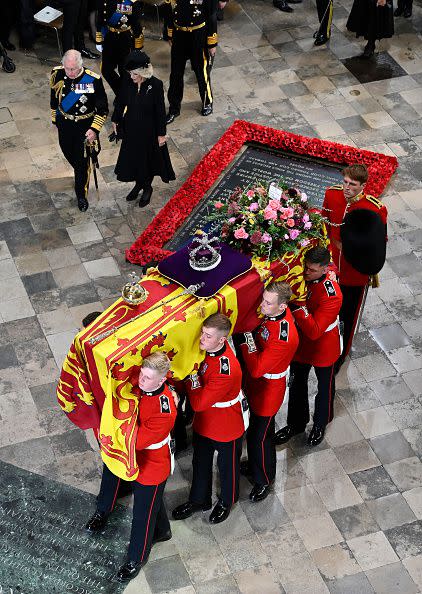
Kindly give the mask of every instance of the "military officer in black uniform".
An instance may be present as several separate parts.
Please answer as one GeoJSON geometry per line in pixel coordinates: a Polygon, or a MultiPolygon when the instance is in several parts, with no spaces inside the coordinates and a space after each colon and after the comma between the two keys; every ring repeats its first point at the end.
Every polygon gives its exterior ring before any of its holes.
{"type": "Polygon", "coordinates": [[[127,57],[133,49],[143,49],[144,39],[141,24],[141,12],[142,6],[140,0],[97,0],[96,39],[96,47],[102,54],[101,73],[112,89],[116,96],[120,88],[121,78],[125,74],[124,64],[127,57]]]}
{"type": "Polygon", "coordinates": [[[65,157],[74,170],[75,178],[75,189],[79,210],[86,211],[88,207],[87,195],[89,186],[90,168],[89,150],[94,150],[99,153],[99,143],[98,136],[108,114],[108,103],[101,77],[94,72],[84,67],[80,51],[70,50],[63,55],[62,66],[55,67],[52,71],[50,80],[51,94],[50,102],[52,122],[58,127],[59,143],[65,157]]]}
{"type": "Polygon", "coordinates": [[[190,60],[192,68],[196,76],[202,103],[202,116],[209,116],[213,110],[213,99],[210,78],[210,72],[218,41],[217,30],[217,0],[176,0],[173,10],[171,0],[166,0],[165,25],[168,38],[171,45],[171,68],[169,90],[168,89],[169,111],[167,118],[168,125],[179,115],[183,96],[183,79],[187,60],[190,60]]]}

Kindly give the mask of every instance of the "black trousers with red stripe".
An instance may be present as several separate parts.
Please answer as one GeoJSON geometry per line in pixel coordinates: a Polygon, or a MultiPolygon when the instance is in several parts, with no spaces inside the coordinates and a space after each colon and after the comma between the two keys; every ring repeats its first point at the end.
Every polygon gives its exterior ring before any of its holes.
{"type": "Polygon", "coordinates": [[[270,484],[275,479],[276,471],[276,452],[274,439],[275,433],[275,416],[266,417],[256,415],[250,410],[250,421],[247,433],[247,443],[248,463],[250,472],[255,484],[260,486],[270,484]]]}
{"type": "Polygon", "coordinates": [[[186,62],[190,60],[192,69],[196,76],[200,95],[203,107],[207,105],[212,104],[213,100],[210,77],[210,61],[207,45],[207,36],[206,27],[190,32],[175,29],[173,33],[171,52],[171,67],[169,87],[168,91],[169,111],[176,114],[180,112],[181,104],[183,96],[184,84],[184,74],[186,66],[186,62]]]}
{"type": "Polygon", "coordinates": [[[340,284],[340,286],[343,297],[342,305],[339,314],[340,321],[343,323],[343,352],[338,360],[343,361],[351,349],[355,330],[363,300],[365,290],[365,286],[349,286],[340,284]]]}
{"type": "MultiPolygon", "coordinates": [[[[170,530],[170,526],[163,499],[163,495],[166,481],[156,485],[144,485],[134,480],[133,485],[134,500],[132,524],[130,542],[128,552],[128,560],[139,563],[148,559],[153,540],[162,536],[170,530]]],[[[113,510],[117,497],[120,479],[116,476],[104,465],[100,491],[97,500],[97,511],[108,514],[113,510]]]]}
{"type": "MultiPolygon", "coordinates": [[[[308,388],[308,380],[310,371],[312,366],[304,363],[292,362],[290,366],[291,380],[290,380],[287,424],[293,428],[299,430],[304,430],[310,419],[309,409],[308,388]]],[[[318,391],[315,400],[315,406],[313,420],[314,424],[320,427],[325,427],[333,418],[333,407],[335,391],[335,385],[334,364],[326,367],[314,367],[318,383],[318,391]]]]}
{"type": "Polygon", "coordinates": [[[239,470],[243,436],[235,440],[224,442],[215,441],[195,433],[193,435],[193,457],[192,461],[193,471],[193,476],[191,489],[189,499],[190,502],[200,505],[211,505],[212,499],[212,473],[214,452],[217,451],[217,466],[219,471],[221,492],[219,498],[221,502],[225,507],[229,508],[238,500],[239,492],[239,470]]]}

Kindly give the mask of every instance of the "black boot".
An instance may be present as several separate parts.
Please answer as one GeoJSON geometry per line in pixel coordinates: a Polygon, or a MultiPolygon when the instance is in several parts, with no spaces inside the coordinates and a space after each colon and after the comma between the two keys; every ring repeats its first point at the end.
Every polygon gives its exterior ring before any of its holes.
{"type": "Polygon", "coordinates": [[[107,522],[107,514],[102,512],[96,511],[91,518],[90,518],[85,526],[86,531],[92,534],[100,532],[103,530],[107,522]]]}
{"type": "Polygon", "coordinates": [[[371,40],[369,40],[366,45],[363,52],[362,57],[366,59],[370,58],[374,55],[375,49],[375,41],[371,40]]]}
{"type": "Polygon", "coordinates": [[[289,425],[287,425],[275,433],[275,445],[281,445],[288,442],[292,437],[305,431],[305,428],[301,429],[295,428],[289,425]]]}
{"type": "Polygon", "coordinates": [[[153,192],[153,188],[151,186],[144,189],[139,203],[139,207],[143,207],[147,206],[150,202],[151,196],[153,192]]]}
{"type": "Polygon", "coordinates": [[[126,198],[127,201],[132,201],[136,200],[142,188],[142,185],[137,183],[136,183],[134,187],[129,193],[126,198]]]}
{"type": "Polygon", "coordinates": [[[293,10],[289,5],[286,0],[273,0],[273,6],[284,12],[290,13],[294,11],[293,10]]]}
{"type": "Polygon", "coordinates": [[[89,204],[86,198],[82,197],[80,198],[78,198],[78,207],[81,212],[83,212],[87,211],[89,204]]]}

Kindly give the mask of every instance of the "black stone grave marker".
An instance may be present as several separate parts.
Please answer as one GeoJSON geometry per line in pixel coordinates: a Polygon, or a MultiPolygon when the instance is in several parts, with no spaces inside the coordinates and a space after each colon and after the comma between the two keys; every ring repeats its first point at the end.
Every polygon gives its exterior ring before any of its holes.
{"type": "Polygon", "coordinates": [[[344,65],[358,80],[361,84],[389,79],[408,75],[407,72],[393,59],[389,53],[385,52],[379,52],[369,59],[357,56],[341,60],[344,65]]]}
{"type": "Polygon", "coordinates": [[[327,187],[342,181],[341,170],[344,165],[310,157],[279,151],[266,147],[254,145],[249,145],[235,161],[211,190],[201,201],[175,235],[166,245],[166,249],[175,251],[187,243],[197,228],[206,228],[206,221],[209,211],[209,206],[219,199],[226,198],[238,187],[244,187],[257,181],[267,182],[277,181],[281,179],[289,185],[296,186],[307,193],[309,202],[315,206],[322,206],[325,191],[327,187]]]}
{"type": "Polygon", "coordinates": [[[0,495],[0,592],[18,594],[121,594],[126,586],[111,581],[111,577],[125,560],[130,535],[131,511],[118,505],[111,516],[103,535],[90,536],[85,532],[84,525],[95,509],[95,496],[13,466],[0,461],[1,490],[0,495]]]}

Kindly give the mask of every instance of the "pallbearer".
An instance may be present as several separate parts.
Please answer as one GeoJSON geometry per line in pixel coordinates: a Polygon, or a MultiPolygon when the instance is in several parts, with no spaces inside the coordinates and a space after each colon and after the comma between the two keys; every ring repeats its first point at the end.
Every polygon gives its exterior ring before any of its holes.
{"type": "Polygon", "coordinates": [[[212,473],[214,452],[218,451],[217,464],[219,472],[221,490],[218,501],[209,518],[210,522],[216,524],[224,521],[229,515],[232,505],[237,501],[239,494],[239,466],[242,447],[242,438],[245,430],[246,402],[241,391],[242,375],[240,365],[233,351],[226,341],[231,329],[230,320],[225,315],[218,313],[212,315],[204,321],[200,338],[200,348],[207,352],[205,358],[200,366],[198,373],[192,374],[186,382],[191,406],[194,411],[193,428],[193,477],[189,500],[172,511],[174,520],[188,519],[194,512],[210,510],[212,503],[212,473]]]}
{"type": "MultiPolygon", "coordinates": [[[[163,500],[164,487],[173,465],[172,445],[170,435],[176,418],[177,398],[166,382],[166,377],[170,367],[169,360],[164,353],[156,352],[143,360],[139,376],[140,395],[138,413],[138,430],[136,446],[137,463],[140,469],[138,477],[133,483],[134,503],[131,535],[126,563],[120,567],[115,577],[115,581],[126,582],[135,577],[147,562],[153,544],[171,539],[172,535],[163,500]]],[[[97,510],[86,525],[86,530],[91,534],[101,532],[106,525],[108,517],[112,511],[118,494],[120,479],[116,476],[104,465],[100,492],[97,498],[97,510]]]]}
{"type": "Polygon", "coordinates": [[[318,383],[318,390],[315,400],[315,407],[313,419],[314,424],[308,439],[308,445],[317,446],[323,439],[326,425],[333,419],[333,403],[335,392],[334,364],[341,353],[341,340],[338,317],[342,301],[341,291],[337,282],[328,277],[328,268],[330,261],[330,253],[325,247],[313,247],[305,254],[304,275],[307,288],[306,305],[295,308],[293,314],[299,329],[299,346],[291,366],[292,377],[290,382],[287,426],[276,433],[276,444],[286,443],[293,435],[304,432],[306,426],[309,421],[308,378],[312,366],[314,367],[318,383]]]}
{"type": "Polygon", "coordinates": [[[261,304],[261,311],[265,318],[261,324],[253,334],[249,332],[244,334],[244,343],[240,345],[246,369],[245,390],[251,410],[250,423],[247,435],[247,445],[248,459],[247,464],[242,464],[242,470],[253,478],[254,486],[248,497],[255,503],[266,498],[276,475],[276,456],[274,436],[275,432],[275,416],[283,402],[289,365],[297,348],[299,340],[293,317],[287,305],[292,294],[290,285],[280,282],[275,282],[268,285],[264,291],[261,304]]]}

